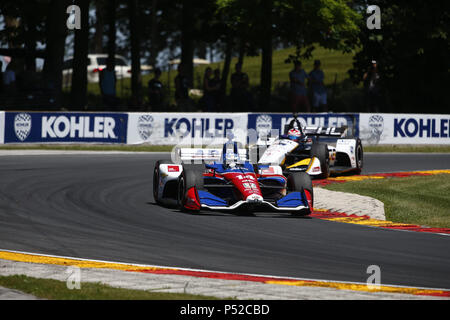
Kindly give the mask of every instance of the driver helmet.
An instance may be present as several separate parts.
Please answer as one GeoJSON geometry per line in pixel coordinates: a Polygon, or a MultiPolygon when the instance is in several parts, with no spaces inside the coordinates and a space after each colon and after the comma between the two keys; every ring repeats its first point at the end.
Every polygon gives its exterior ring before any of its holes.
{"type": "Polygon", "coordinates": [[[288,131],[288,138],[292,140],[296,140],[300,139],[302,135],[300,130],[298,129],[293,128],[288,131]]]}
{"type": "Polygon", "coordinates": [[[227,152],[225,158],[225,162],[226,167],[231,168],[235,168],[239,162],[239,156],[236,154],[232,152],[227,152]]]}

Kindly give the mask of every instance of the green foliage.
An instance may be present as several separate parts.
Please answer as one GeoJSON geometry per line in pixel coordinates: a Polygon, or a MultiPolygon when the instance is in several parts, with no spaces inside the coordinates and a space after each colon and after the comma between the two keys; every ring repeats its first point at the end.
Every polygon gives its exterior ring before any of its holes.
{"type": "Polygon", "coordinates": [[[39,279],[22,275],[16,275],[12,276],[0,276],[0,285],[9,288],[18,290],[35,296],[39,298],[54,300],[214,300],[218,298],[182,293],[174,293],[156,292],[140,290],[135,290],[116,288],[99,283],[81,283],[81,289],[68,290],[66,283],[67,282],[49,279],[39,279]]]}
{"type": "MultiPolygon", "coordinates": [[[[386,101],[381,111],[390,112],[409,112],[448,113],[448,107],[450,103],[448,92],[450,85],[450,28],[450,12],[449,2],[445,0],[438,0],[427,2],[416,0],[396,2],[385,0],[370,1],[381,8],[381,30],[370,30],[365,27],[365,19],[361,21],[361,31],[358,37],[363,49],[355,56],[354,67],[350,73],[354,83],[359,83],[370,64],[371,60],[375,59],[380,73],[383,92],[386,101]]],[[[364,9],[367,1],[362,0],[355,3],[364,9]]]]}

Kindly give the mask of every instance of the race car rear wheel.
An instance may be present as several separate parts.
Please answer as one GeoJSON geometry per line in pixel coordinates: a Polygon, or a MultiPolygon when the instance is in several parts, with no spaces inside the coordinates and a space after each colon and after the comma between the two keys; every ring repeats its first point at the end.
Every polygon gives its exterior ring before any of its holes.
{"type": "Polygon", "coordinates": [[[355,152],[356,164],[357,172],[360,173],[361,173],[363,166],[363,150],[362,143],[360,139],[358,139],[356,143],[356,148],[355,152]]]}
{"type": "Polygon", "coordinates": [[[288,192],[301,192],[303,188],[304,189],[308,191],[311,195],[311,205],[314,202],[313,189],[311,177],[306,173],[304,172],[294,172],[289,175],[287,181],[287,186],[288,192]]]}
{"type": "Polygon", "coordinates": [[[158,160],[155,164],[153,175],[153,196],[156,203],[160,204],[161,202],[158,196],[159,184],[160,175],[159,174],[159,168],[161,164],[168,164],[173,163],[169,160],[158,160]]]}
{"type": "Polygon", "coordinates": [[[329,155],[328,146],[325,144],[320,143],[316,143],[312,145],[311,150],[311,157],[317,157],[319,160],[322,173],[319,177],[319,178],[324,179],[328,178],[330,174],[329,161],[329,155]]]}
{"type": "Polygon", "coordinates": [[[188,190],[195,186],[197,190],[203,190],[203,179],[204,165],[199,165],[185,164],[183,166],[183,170],[180,176],[178,181],[177,204],[178,208],[182,211],[196,211],[194,210],[189,210],[185,208],[187,198],[187,194],[188,190]]]}

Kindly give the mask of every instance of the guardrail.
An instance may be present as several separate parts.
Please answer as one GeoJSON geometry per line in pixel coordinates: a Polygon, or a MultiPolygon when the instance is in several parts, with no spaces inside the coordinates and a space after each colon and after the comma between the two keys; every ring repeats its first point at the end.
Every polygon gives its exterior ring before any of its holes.
{"type": "MultiPolygon", "coordinates": [[[[0,144],[21,143],[90,143],[176,145],[183,139],[190,138],[190,141],[200,141],[204,145],[218,138],[225,138],[228,130],[234,131],[237,139],[246,139],[247,133],[251,130],[259,135],[264,135],[273,130],[282,130],[292,119],[292,115],[284,113],[118,113],[56,112],[18,112],[0,111],[0,144]]],[[[364,144],[434,144],[443,145],[450,144],[450,115],[361,113],[317,113],[315,114],[299,114],[298,118],[303,125],[322,127],[336,127],[347,126],[350,135],[360,137],[364,144]]]]}

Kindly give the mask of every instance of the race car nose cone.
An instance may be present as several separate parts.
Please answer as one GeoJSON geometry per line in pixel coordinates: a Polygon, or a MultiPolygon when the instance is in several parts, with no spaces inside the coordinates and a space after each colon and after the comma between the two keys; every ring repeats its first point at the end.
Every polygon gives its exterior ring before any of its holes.
{"type": "Polygon", "coordinates": [[[257,202],[261,202],[263,201],[263,197],[259,195],[255,194],[253,194],[249,195],[246,199],[246,202],[254,203],[257,202]]]}

